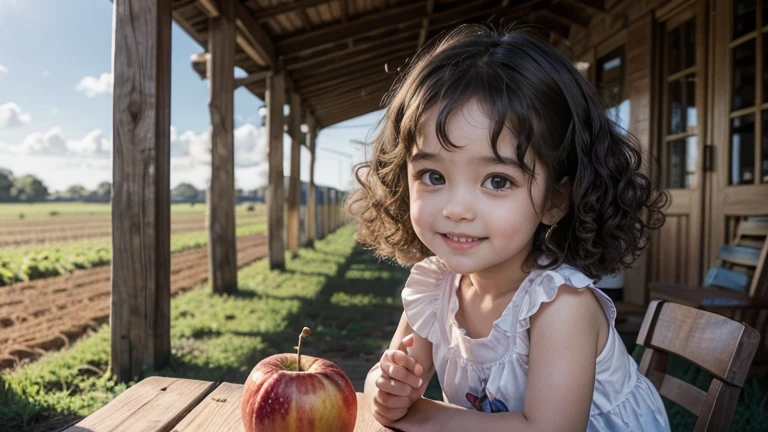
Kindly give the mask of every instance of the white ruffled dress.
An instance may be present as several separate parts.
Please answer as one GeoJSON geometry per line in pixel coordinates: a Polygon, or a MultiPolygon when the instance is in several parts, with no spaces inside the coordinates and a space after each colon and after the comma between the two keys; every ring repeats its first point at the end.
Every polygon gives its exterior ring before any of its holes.
{"type": "Polygon", "coordinates": [[[402,292],[403,304],[409,323],[416,333],[432,342],[435,369],[443,391],[445,402],[477,410],[467,394],[499,400],[511,411],[522,411],[527,386],[529,342],[528,336],[529,320],[543,303],[552,301],[561,285],[592,289],[607,315],[611,328],[605,348],[596,360],[596,380],[587,431],[670,431],[670,426],[662,400],[650,381],[637,371],[637,365],[627,351],[614,327],[616,311],[612,300],[594,286],[592,280],[571,266],[564,265],[552,270],[534,270],[525,279],[487,337],[478,340],[468,337],[455,319],[459,304],[456,292],[458,288],[461,275],[452,272],[436,256],[424,260],[414,266],[402,292]]]}

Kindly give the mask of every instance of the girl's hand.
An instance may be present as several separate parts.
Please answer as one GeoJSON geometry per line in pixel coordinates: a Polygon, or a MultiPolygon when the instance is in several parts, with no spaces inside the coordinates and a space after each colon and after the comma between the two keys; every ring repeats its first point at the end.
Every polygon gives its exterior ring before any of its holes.
{"type": "MultiPolygon", "coordinates": [[[[421,377],[424,371],[423,366],[413,357],[400,350],[390,350],[384,352],[379,363],[380,375],[375,381],[376,389],[373,398],[373,417],[384,426],[390,425],[399,419],[405,416],[412,404],[421,397],[423,381],[421,377]]],[[[402,343],[406,348],[413,345],[413,334],[404,337],[402,343]]]]}

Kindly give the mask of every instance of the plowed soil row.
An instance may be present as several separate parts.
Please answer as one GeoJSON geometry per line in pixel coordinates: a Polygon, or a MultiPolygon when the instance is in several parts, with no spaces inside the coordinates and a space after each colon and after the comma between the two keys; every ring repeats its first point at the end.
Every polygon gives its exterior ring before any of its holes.
{"type": "MultiPolygon", "coordinates": [[[[0,370],[16,366],[21,360],[37,358],[47,351],[56,350],[67,346],[90,329],[94,329],[108,319],[110,310],[110,265],[84,270],[80,270],[68,275],[16,284],[0,289],[0,370]]],[[[201,247],[173,254],[171,258],[171,289],[172,295],[200,284],[208,279],[208,265],[200,265],[208,261],[208,247],[201,247]]],[[[238,237],[238,266],[241,267],[267,255],[266,235],[262,234],[238,237]]]]}
{"type": "MultiPolygon", "coordinates": [[[[34,244],[69,241],[100,237],[108,237],[111,233],[111,222],[109,218],[102,218],[96,219],[89,217],[78,220],[49,220],[44,224],[36,223],[24,224],[18,223],[11,225],[4,221],[0,223],[0,247],[18,246],[30,244],[34,244]]],[[[173,233],[179,233],[201,231],[206,230],[204,215],[197,216],[187,216],[172,219],[171,228],[173,233]]],[[[237,220],[238,224],[252,223],[265,219],[264,214],[252,213],[245,215],[238,215],[237,220]]]]}

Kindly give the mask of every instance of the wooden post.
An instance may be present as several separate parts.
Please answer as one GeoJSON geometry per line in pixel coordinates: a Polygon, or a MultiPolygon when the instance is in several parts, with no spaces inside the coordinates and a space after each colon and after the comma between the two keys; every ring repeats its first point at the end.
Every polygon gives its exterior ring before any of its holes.
{"type": "Polygon", "coordinates": [[[307,230],[307,243],[309,247],[313,246],[316,235],[317,228],[316,217],[317,212],[316,201],[316,187],[314,181],[316,134],[316,128],[314,116],[311,114],[307,116],[308,134],[308,142],[310,153],[310,167],[307,203],[307,217],[308,221],[307,230]]]}
{"type": "Polygon", "coordinates": [[[209,274],[214,294],[230,294],[237,292],[237,258],[235,220],[235,197],[233,131],[234,123],[234,74],[235,31],[232,4],[225,1],[220,3],[221,14],[209,20],[209,61],[208,66],[209,86],[209,108],[211,123],[211,177],[207,200],[209,240],[209,274]]]}
{"type": "Polygon", "coordinates": [[[324,236],[328,236],[332,231],[331,218],[330,216],[331,198],[332,189],[328,187],[325,188],[323,207],[324,215],[324,236]]]}
{"type": "Polygon", "coordinates": [[[292,92],[290,100],[291,122],[290,126],[292,139],[288,205],[287,232],[287,238],[288,250],[297,255],[299,248],[299,239],[300,221],[299,217],[300,195],[300,140],[302,116],[300,97],[297,93],[292,92]]]}
{"type": "Polygon", "coordinates": [[[338,227],[338,199],[339,191],[334,188],[332,195],[332,214],[331,218],[332,224],[332,230],[335,231],[338,227]]]}
{"type": "Polygon", "coordinates": [[[324,202],[324,197],[327,192],[326,188],[321,186],[319,189],[319,196],[317,210],[318,217],[317,228],[317,239],[323,239],[325,236],[325,225],[324,202]]]}
{"type": "Polygon", "coordinates": [[[283,71],[268,76],[267,82],[265,100],[267,107],[267,134],[268,140],[269,182],[267,192],[268,220],[268,250],[270,269],[285,269],[284,214],[285,199],[284,195],[283,162],[283,139],[284,117],[283,108],[285,100],[285,76],[283,71]]]}
{"type": "Polygon", "coordinates": [[[113,35],[113,155],[111,315],[111,371],[122,382],[142,377],[146,371],[161,369],[170,361],[170,96],[171,74],[171,0],[114,0],[113,35]]]}

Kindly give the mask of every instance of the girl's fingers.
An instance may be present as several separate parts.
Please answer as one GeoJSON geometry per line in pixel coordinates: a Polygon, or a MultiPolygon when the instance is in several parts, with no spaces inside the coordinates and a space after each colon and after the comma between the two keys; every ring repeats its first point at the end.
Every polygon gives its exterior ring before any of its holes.
{"type": "Polygon", "coordinates": [[[378,389],[396,396],[406,397],[410,395],[413,389],[408,385],[404,383],[388,377],[386,375],[382,375],[377,379],[375,383],[378,389]]]}
{"type": "Polygon", "coordinates": [[[388,350],[384,352],[384,356],[392,362],[405,368],[419,376],[423,373],[423,367],[417,362],[415,358],[409,355],[402,351],[398,350],[388,350]]]}
{"type": "Polygon", "coordinates": [[[401,382],[415,389],[421,388],[422,380],[410,371],[403,367],[397,364],[389,362],[382,362],[381,366],[383,374],[391,378],[401,382]]]}
{"type": "Polygon", "coordinates": [[[411,404],[411,400],[407,397],[394,396],[394,395],[381,391],[375,393],[373,398],[374,402],[384,408],[393,409],[405,409],[409,408],[411,404]]]}
{"type": "Polygon", "coordinates": [[[396,421],[405,416],[408,412],[408,408],[391,408],[380,404],[375,398],[373,402],[374,406],[373,413],[376,420],[383,424],[388,424],[396,421]]]}

